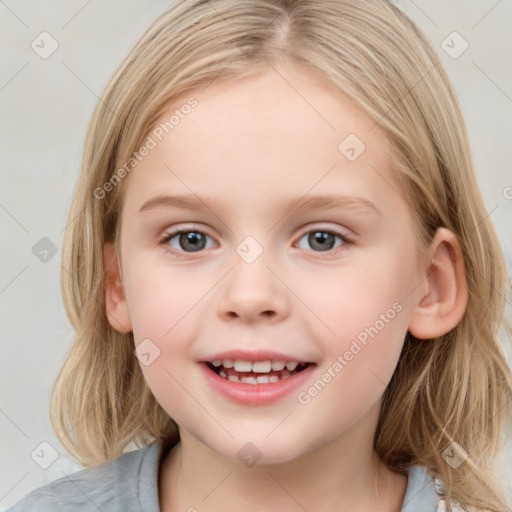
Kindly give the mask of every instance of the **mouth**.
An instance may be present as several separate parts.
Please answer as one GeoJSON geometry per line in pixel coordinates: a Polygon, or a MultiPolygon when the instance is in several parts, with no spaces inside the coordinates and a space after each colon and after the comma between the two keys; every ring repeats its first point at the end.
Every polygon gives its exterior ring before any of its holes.
{"type": "Polygon", "coordinates": [[[213,361],[204,361],[207,368],[218,376],[224,379],[232,382],[252,385],[273,383],[290,378],[294,375],[303,371],[310,366],[316,364],[311,362],[283,361],[266,360],[258,361],[230,360],[228,359],[221,360],[218,359],[213,361]]]}

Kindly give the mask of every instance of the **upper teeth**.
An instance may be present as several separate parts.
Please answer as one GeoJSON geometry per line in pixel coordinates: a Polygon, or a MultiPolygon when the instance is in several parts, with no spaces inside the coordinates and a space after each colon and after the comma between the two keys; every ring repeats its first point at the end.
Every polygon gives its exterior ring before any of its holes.
{"type": "Polygon", "coordinates": [[[235,371],[240,372],[245,372],[266,373],[271,371],[281,371],[286,367],[289,371],[293,371],[299,363],[294,361],[287,362],[283,361],[273,361],[269,360],[252,362],[240,360],[230,360],[216,360],[212,361],[212,364],[217,367],[222,365],[225,368],[234,368],[235,371]]]}

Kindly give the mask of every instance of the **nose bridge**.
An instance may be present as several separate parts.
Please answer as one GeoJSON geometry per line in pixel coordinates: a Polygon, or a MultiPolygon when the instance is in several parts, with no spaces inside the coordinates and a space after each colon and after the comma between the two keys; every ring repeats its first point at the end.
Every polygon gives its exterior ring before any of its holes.
{"type": "Polygon", "coordinates": [[[238,317],[247,320],[254,320],[261,316],[283,317],[287,315],[289,306],[286,294],[286,289],[276,275],[274,267],[276,266],[272,250],[268,250],[252,236],[247,236],[236,248],[232,260],[233,268],[226,277],[221,299],[219,303],[219,314],[223,316],[238,317]]]}

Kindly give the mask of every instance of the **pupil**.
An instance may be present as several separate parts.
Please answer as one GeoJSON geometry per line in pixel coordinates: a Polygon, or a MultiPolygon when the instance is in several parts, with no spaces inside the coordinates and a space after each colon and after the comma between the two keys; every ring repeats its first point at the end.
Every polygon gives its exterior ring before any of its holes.
{"type": "Polygon", "coordinates": [[[317,231],[309,234],[308,240],[311,245],[311,247],[316,248],[321,251],[329,250],[333,247],[334,241],[334,235],[330,233],[317,231]]]}
{"type": "Polygon", "coordinates": [[[185,233],[181,234],[180,239],[180,245],[185,249],[189,249],[192,251],[196,251],[204,248],[204,238],[202,234],[194,232],[185,233]]]}

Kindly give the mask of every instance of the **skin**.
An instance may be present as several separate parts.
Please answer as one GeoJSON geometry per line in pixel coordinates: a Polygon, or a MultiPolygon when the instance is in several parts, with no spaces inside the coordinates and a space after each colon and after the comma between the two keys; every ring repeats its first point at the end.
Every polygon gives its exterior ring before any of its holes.
{"type": "Polygon", "coordinates": [[[103,255],[107,271],[106,300],[109,322],[120,332],[133,331],[136,346],[148,337],[161,353],[149,366],[140,366],[158,402],[179,425],[181,440],[164,460],[159,475],[159,494],[162,511],[269,510],[335,510],[399,512],[406,491],[407,477],[392,472],[380,463],[372,448],[383,393],[394,372],[407,331],[424,340],[447,333],[461,320],[467,301],[463,262],[456,238],[446,229],[439,229],[427,254],[420,255],[415,242],[413,218],[393,174],[385,132],[340,94],[303,69],[284,64],[278,67],[263,66],[260,75],[235,81],[218,81],[176,100],[156,124],[168,119],[172,112],[193,95],[199,103],[132,171],[127,180],[121,217],[120,262],[108,244],[103,255]],[[304,391],[327,370],[365,328],[372,325],[398,301],[402,310],[307,404],[300,404],[294,391],[273,405],[247,406],[230,402],[208,387],[197,362],[216,352],[235,348],[279,350],[317,364],[304,391]],[[382,215],[356,208],[321,208],[300,214],[292,209],[282,211],[285,199],[306,195],[358,196],[374,203],[382,215]],[[210,209],[202,212],[162,206],[140,213],[141,205],[158,194],[192,194],[200,197],[210,209]],[[172,227],[208,234],[206,247],[195,253],[179,244],[179,236],[161,246],[157,243],[172,227]],[[345,244],[336,236],[334,248],[323,252],[307,241],[309,232],[334,230],[353,240],[345,244]],[[366,149],[355,161],[349,161],[337,147],[351,132],[364,142],[366,149]],[[250,265],[235,250],[246,236],[253,236],[264,250],[250,265]],[[246,442],[252,442],[262,454],[257,464],[248,468],[236,456],[246,442]],[[182,252],[183,258],[169,252],[170,247],[182,252]]]}

